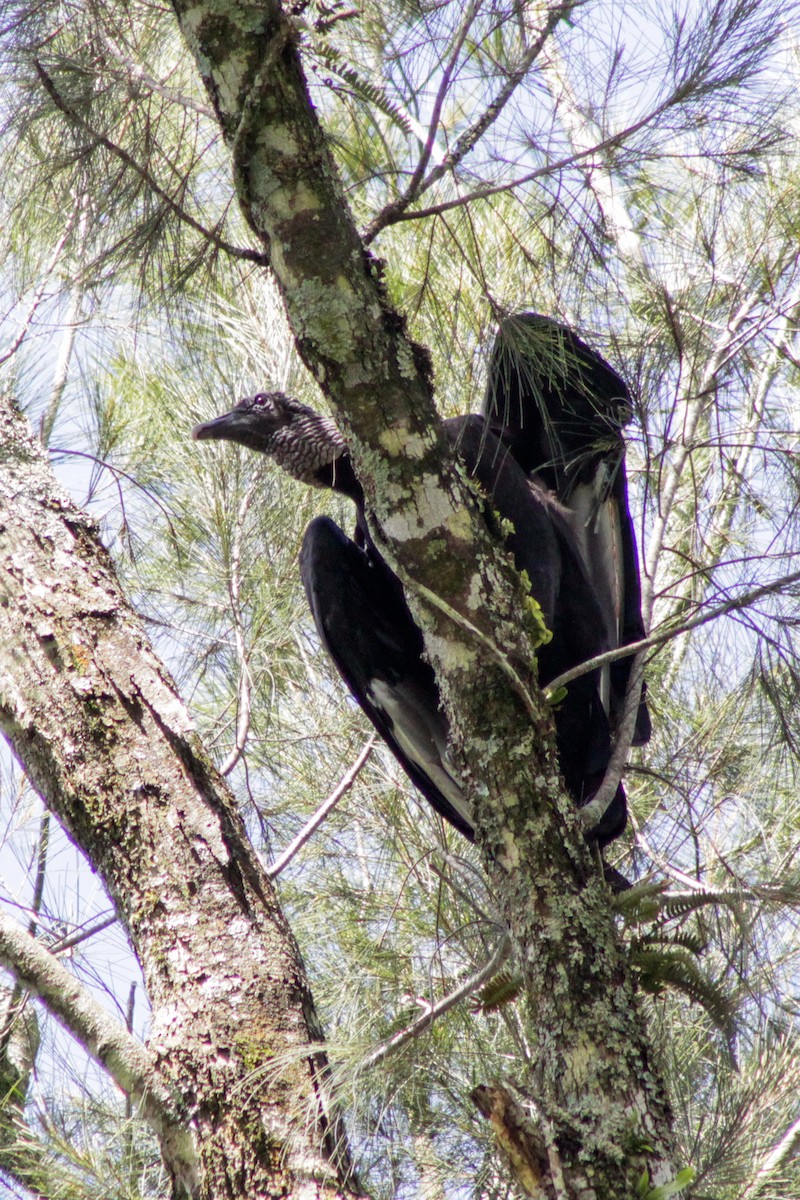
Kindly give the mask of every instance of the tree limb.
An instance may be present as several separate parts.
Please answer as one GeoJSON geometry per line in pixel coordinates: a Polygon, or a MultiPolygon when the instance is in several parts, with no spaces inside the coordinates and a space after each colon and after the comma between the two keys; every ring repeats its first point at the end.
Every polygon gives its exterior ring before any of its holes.
{"type": "Polygon", "coordinates": [[[198,1184],[197,1163],[193,1140],[187,1121],[188,1113],[179,1095],[166,1085],[157,1067],[155,1057],[120,1025],[58,961],[38,941],[5,915],[0,912],[0,962],[11,971],[18,983],[40,999],[58,1021],[110,1075],[120,1089],[138,1099],[144,1116],[157,1132],[174,1177],[180,1181],[185,1195],[193,1196],[198,1184]]]}

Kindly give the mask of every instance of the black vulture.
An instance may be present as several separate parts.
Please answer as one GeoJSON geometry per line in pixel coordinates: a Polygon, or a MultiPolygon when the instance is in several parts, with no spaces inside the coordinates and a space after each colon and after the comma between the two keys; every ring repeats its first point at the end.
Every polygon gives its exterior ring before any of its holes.
{"type": "MultiPolygon", "coordinates": [[[[470,839],[474,836],[470,803],[447,757],[448,725],[432,668],[425,659],[422,634],[409,610],[401,584],[375,546],[365,511],[363,493],[353,471],[347,447],[334,422],[281,393],[262,393],[244,400],[230,412],[193,429],[195,439],[229,439],[265,453],[298,479],[348,495],[357,506],[355,539],[349,539],[330,518],[316,518],[305,533],[300,558],[302,578],[319,635],[353,695],[418,788],[438,811],[470,839]]],[[[488,496],[490,509],[505,520],[505,541],[521,571],[525,570],[553,639],[537,652],[540,683],[544,685],[565,670],[610,647],[603,611],[597,602],[569,516],[545,486],[526,475],[512,447],[503,446],[484,418],[473,414],[443,422],[449,440],[488,496]]],[[[599,677],[596,671],[573,681],[554,713],[560,767],[568,790],[578,804],[588,803],[601,781],[610,755],[610,724],[599,693],[599,677]]],[[[601,847],[620,835],[627,821],[625,796],[621,784],[600,822],[588,835],[601,847]]]]}
{"type": "MultiPolygon", "coordinates": [[[[628,645],[644,637],[636,540],[629,508],[622,427],[632,418],[633,406],[629,390],[617,372],[567,326],[535,313],[522,313],[503,320],[493,346],[483,412],[491,431],[505,443],[525,473],[551,490],[565,510],[604,619],[609,648],[628,645]]],[[[621,713],[630,672],[631,658],[624,658],[602,673],[601,692],[614,730],[621,713]]],[[[643,698],[639,706],[633,744],[641,745],[650,738],[650,718],[643,698]]]]}

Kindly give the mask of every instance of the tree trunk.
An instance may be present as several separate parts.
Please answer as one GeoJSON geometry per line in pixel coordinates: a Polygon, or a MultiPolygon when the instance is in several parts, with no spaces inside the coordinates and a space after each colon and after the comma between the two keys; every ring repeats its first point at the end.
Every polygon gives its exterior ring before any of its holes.
{"type": "Polygon", "coordinates": [[[141,964],[152,1010],[149,1048],[173,1104],[160,1131],[163,1153],[174,1177],[176,1194],[215,1198],[330,1197],[355,1194],[344,1141],[326,1097],[326,1065],[303,964],[274,892],[249,843],[230,792],[193,734],[180,698],[121,593],[111,563],[90,520],[73,506],[55,481],[38,443],[11,404],[0,412],[0,724],[31,781],[100,874],[141,964]],[[176,1112],[183,1121],[185,1137],[174,1137],[176,1112]]]}
{"type": "Polygon", "coordinates": [[[410,590],[451,721],[456,759],[471,790],[479,840],[526,979],[530,1037],[537,1054],[521,1092],[479,1091],[475,1099],[510,1143],[527,1119],[536,1134],[522,1139],[528,1168],[516,1172],[532,1195],[630,1200],[645,1174],[658,1184],[674,1177],[670,1113],[610,917],[608,893],[589,860],[570,806],[561,795],[548,710],[535,687],[532,623],[525,622],[525,595],[489,533],[480,501],[449,465],[436,418],[425,356],[404,338],[403,322],[388,304],[378,268],[357,235],[305,84],[297,48],[300,32],[274,0],[255,8],[222,3],[173,2],[233,155],[235,183],[245,214],[269,254],[301,354],[334,406],[373,513],[373,531],[410,590]]]}

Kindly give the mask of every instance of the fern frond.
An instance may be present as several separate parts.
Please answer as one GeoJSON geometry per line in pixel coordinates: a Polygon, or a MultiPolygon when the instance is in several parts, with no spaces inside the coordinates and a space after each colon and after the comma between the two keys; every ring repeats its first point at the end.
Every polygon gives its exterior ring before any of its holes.
{"type": "Polygon", "coordinates": [[[389,98],[385,90],[372,79],[365,78],[358,69],[345,59],[339,50],[323,38],[315,38],[313,44],[313,52],[323,66],[334,74],[351,89],[358,98],[372,105],[384,114],[409,137],[413,131],[410,121],[399,105],[389,98]]]}
{"type": "Polygon", "coordinates": [[[675,946],[681,948],[694,956],[699,958],[706,949],[708,944],[706,939],[696,934],[685,932],[671,932],[653,930],[632,941],[632,955],[637,951],[633,948],[657,945],[670,947],[675,946]]]}
{"type": "Polygon", "coordinates": [[[666,987],[672,987],[683,993],[690,1001],[701,1006],[713,1023],[726,1038],[730,1039],[734,1032],[734,1005],[721,987],[704,975],[691,955],[681,950],[669,952],[639,949],[633,959],[642,989],[653,995],[659,995],[666,987]]]}
{"type": "Polygon", "coordinates": [[[486,1013],[494,1011],[513,1001],[521,994],[524,985],[521,975],[515,971],[507,969],[497,973],[478,993],[476,999],[475,1011],[486,1013]]]}
{"type": "Polygon", "coordinates": [[[646,880],[614,897],[613,905],[616,912],[623,917],[628,925],[638,925],[658,919],[672,919],[690,914],[710,905],[726,904],[738,916],[741,910],[741,896],[737,892],[704,890],[680,892],[668,892],[664,881],[646,880]]]}
{"type": "Polygon", "coordinates": [[[704,890],[700,891],[675,893],[664,893],[661,897],[661,912],[664,917],[673,918],[686,915],[699,910],[710,905],[727,905],[737,916],[741,910],[741,896],[738,892],[704,890]]]}

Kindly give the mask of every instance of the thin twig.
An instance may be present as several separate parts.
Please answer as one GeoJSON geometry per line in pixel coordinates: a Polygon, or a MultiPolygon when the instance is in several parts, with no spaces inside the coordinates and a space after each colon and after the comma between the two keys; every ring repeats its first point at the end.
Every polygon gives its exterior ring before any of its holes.
{"type": "Polygon", "coordinates": [[[176,216],[217,248],[235,258],[253,262],[263,266],[269,265],[269,259],[263,252],[235,246],[194,218],[156,182],[150,172],[121,147],[92,127],[86,120],[73,110],[61,96],[53,80],[39,61],[34,59],[34,66],[46,91],[58,109],[96,142],[107,150],[142,179],[158,198],[163,201],[176,216]]]}
{"type": "Polygon", "coordinates": [[[233,621],[234,635],[239,663],[238,710],[235,743],[228,757],[219,770],[226,777],[238,763],[245,746],[250,727],[252,682],[250,674],[247,647],[240,605],[241,587],[241,556],[244,525],[258,482],[252,482],[246,491],[239,508],[232,544],[229,586],[230,607],[233,621]]]}
{"type": "Polygon", "coordinates": [[[590,829],[599,824],[614,798],[626,765],[635,734],[643,683],[643,655],[640,651],[633,659],[626,689],[621,718],[613,742],[612,751],[600,787],[589,802],[579,809],[579,819],[586,829],[590,829]]]}
{"type": "Polygon", "coordinates": [[[89,939],[115,924],[117,920],[117,915],[113,913],[108,916],[100,919],[94,924],[86,928],[78,930],[72,934],[59,939],[51,944],[49,948],[51,953],[59,955],[89,939]]]}
{"type": "Polygon", "coordinates": [[[455,990],[431,1006],[423,1015],[375,1049],[363,1059],[359,1065],[359,1071],[369,1070],[393,1053],[428,1029],[435,1020],[471,994],[497,972],[509,956],[511,948],[510,940],[504,936],[485,966],[469,977],[455,990]]]}
{"type": "Polygon", "coordinates": [[[44,270],[42,280],[35,292],[25,317],[22,321],[17,335],[6,352],[0,356],[0,366],[13,357],[26,337],[34,316],[43,299],[46,287],[51,275],[54,271],[72,229],[77,214],[73,211],[70,215],[64,229],[44,270]]]}
{"type": "Polygon", "coordinates": [[[375,743],[374,733],[367,741],[353,764],[330,795],[317,810],[300,832],[273,863],[266,870],[269,877],[273,879],[280,874],[336,806],[353,784],[370,755],[375,743]]]}
{"type": "Polygon", "coordinates": [[[364,235],[364,240],[368,243],[385,227],[402,219],[409,205],[448,172],[452,172],[473,149],[484,134],[497,119],[514,92],[525,77],[558,23],[583,1],[570,0],[551,11],[541,33],[526,51],[518,67],[511,72],[495,98],[489,103],[480,116],[461,136],[453,147],[422,181],[422,174],[429,160],[441,109],[455,64],[478,4],[470,8],[456,35],[455,46],[438,91],[427,139],[421,156],[410,182],[403,195],[386,206],[373,220],[364,235]]]}
{"type": "Polygon", "coordinates": [[[117,486],[123,517],[126,525],[124,498],[117,478],[123,478],[144,493],[161,511],[164,516],[174,543],[178,546],[179,542],[168,508],[152,491],[142,484],[133,476],[111,463],[91,453],[70,448],[54,447],[48,447],[48,454],[55,455],[75,456],[85,458],[93,462],[112,473],[117,479],[117,486]]]}
{"type": "Polygon", "coordinates": [[[697,628],[728,613],[742,608],[766,595],[771,594],[789,585],[800,581],[800,571],[796,571],[731,599],[693,618],[663,632],[655,634],[596,656],[563,673],[548,683],[544,694],[551,695],[570,682],[594,670],[619,660],[659,646],[690,630],[697,628]]]}

